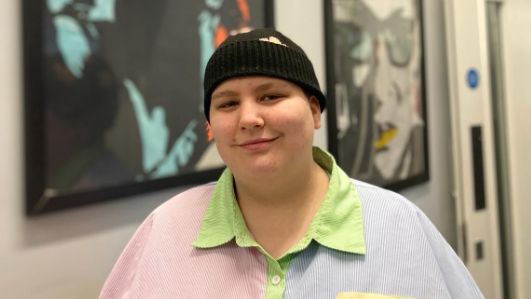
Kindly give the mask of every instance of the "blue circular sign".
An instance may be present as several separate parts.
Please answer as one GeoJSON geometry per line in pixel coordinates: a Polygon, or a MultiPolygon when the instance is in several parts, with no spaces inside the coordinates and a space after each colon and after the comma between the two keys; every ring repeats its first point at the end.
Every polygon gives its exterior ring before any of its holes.
{"type": "Polygon", "coordinates": [[[477,88],[477,87],[479,84],[479,74],[477,70],[473,68],[472,68],[468,70],[467,75],[467,82],[469,87],[473,89],[477,88]]]}

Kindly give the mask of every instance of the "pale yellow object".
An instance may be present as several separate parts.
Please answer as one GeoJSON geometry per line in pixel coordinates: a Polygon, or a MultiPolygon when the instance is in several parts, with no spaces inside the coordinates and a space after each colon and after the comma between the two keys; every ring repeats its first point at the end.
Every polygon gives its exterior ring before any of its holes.
{"type": "Polygon", "coordinates": [[[397,134],[398,130],[397,128],[391,128],[384,132],[383,132],[378,140],[374,141],[374,146],[375,150],[384,149],[397,134]]]}
{"type": "Polygon", "coordinates": [[[378,294],[366,293],[350,292],[341,292],[336,295],[336,299],[415,299],[411,297],[395,296],[386,295],[378,294]]]}

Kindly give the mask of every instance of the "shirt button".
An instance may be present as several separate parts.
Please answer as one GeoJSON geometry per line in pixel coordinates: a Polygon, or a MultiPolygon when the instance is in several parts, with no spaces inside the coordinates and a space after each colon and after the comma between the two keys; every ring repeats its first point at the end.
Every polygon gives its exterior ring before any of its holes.
{"type": "Polygon", "coordinates": [[[272,284],[276,286],[277,285],[278,285],[281,280],[280,276],[278,275],[274,275],[271,279],[272,284]]]}

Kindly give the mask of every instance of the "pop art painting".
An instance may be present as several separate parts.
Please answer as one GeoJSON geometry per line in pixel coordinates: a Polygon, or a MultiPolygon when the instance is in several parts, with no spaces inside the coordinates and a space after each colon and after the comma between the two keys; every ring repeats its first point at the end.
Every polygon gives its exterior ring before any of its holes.
{"type": "Polygon", "coordinates": [[[427,180],[428,176],[427,126],[421,9],[421,1],[413,0],[334,0],[325,2],[327,53],[327,89],[331,104],[328,115],[329,125],[329,147],[337,159],[340,166],[353,178],[394,189],[398,189],[427,180]]]}
{"type": "Polygon", "coordinates": [[[199,1],[137,0],[48,0],[37,2],[27,0],[24,4],[25,95],[26,103],[26,167],[27,213],[34,214],[171,187],[214,180],[224,166],[209,136],[202,106],[202,79],[206,63],[217,46],[229,35],[256,27],[272,26],[272,0],[203,0],[199,1]]]}

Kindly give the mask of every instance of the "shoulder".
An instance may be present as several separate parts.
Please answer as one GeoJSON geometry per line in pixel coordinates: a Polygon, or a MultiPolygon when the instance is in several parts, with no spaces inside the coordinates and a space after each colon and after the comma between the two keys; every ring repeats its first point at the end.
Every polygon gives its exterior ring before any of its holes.
{"type": "Polygon", "coordinates": [[[362,206],[366,210],[374,210],[380,213],[407,214],[412,215],[414,214],[419,215],[423,213],[417,206],[400,194],[393,191],[364,182],[352,179],[350,180],[358,193],[362,206]]]}
{"type": "Polygon", "coordinates": [[[201,221],[203,214],[207,207],[216,183],[212,182],[194,187],[186,190],[174,196],[162,204],[153,211],[150,216],[153,220],[153,225],[162,224],[171,224],[190,225],[190,222],[196,222],[201,221]]]}
{"type": "Polygon", "coordinates": [[[134,252],[143,256],[150,256],[157,253],[161,248],[171,248],[173,253],[189,250],[187,249],[196,237],[205,211],[207,207],[215,183],[210,183],[188,189],[176,195],[165,202],[155,209],[150,214],[139,227],[123,252],[134,252]]]}
{"type": "Polygon", "coordinates": [[[440,238],[439,234],[437,230],[423,211],[410,201],[403,196],[393,191],[355,180],[351,180],[358,193],[360,199],[366,236],[369,242],[377,240],[383,241],[383,236],[392,236],[401,240],[410,242],[414,240],[422,243],[430,241],[431,236],[436,236],[436,240],[440,238]]]}
{"type": "MultiPolygon", "coordinates": [[[[178,265],[184,268],[189,268],[191,261],[189,257],[193,248],[191,244],[195,238],[204,212],[216,183],[211,183],[191,188],[178,194],[167,201],[154,210],[137,230],[123,251],[108,278],[101,293],[100,298],[117,298],[128,297],[127,294],[151,294],[158,292],[168,292],[161,285],[166,286],[165,282],[178,278],[183,277],[183,269],[167,265],[178,265]]],[[[137,297],[152,297],[152,295],[141,295],[137,297]]]]}
{"type": "Polygon", "coordinates": [[[468,271],[454,251],[423,211],[403,196],[395,192],[363,182],[351,180],[358,193],[361,203],[363,217],[366,245],[368,249],[367,261],[377,259],[376,265],[382,261],[386,264],[394,265],[398,268],[416,269],[419,273],[429,273],[428,276],[418,278],[418,281],[426,278],[432,281],[438,281],[437,286],[444,286],[452,298],[483,298],[468,271]]]}
{"type": "Polygon", "coordinates": [[[210,199],[210,197],[215,187],[216,182],[209,183],[193,187],[185,190],[177,194],[162,204],[153,211],[156,213],[161,213],[166,210],[171,210],[183,208],[193,209],[199,206],[206,205],[210,199]]]}
{"type": "Polygon", "coordinates": [[[411,244],[415,244],[416,250],[425,250],[423,255],[431,251],[431,249],[442,245],[442,248],[451,249],[444,238],[423,211],[410,201],[403,196],[395,192],[359,181],[352,180],[361,202],[362,211],[366,240],[368,244],[383,246],[389,246],[391,242],[395,248],[409,248],[411,244]]]}

